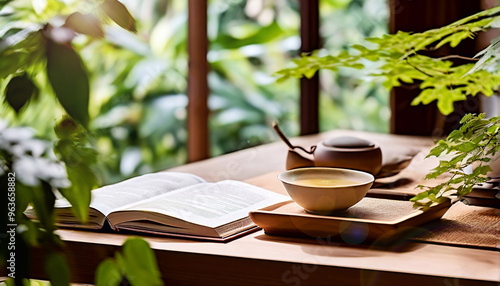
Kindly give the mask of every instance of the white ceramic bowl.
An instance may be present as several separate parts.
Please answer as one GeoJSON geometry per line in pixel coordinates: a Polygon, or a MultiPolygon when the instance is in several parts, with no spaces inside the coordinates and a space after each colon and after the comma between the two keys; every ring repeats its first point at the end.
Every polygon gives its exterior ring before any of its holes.
{"type": "Polygon", "coordinates": [[[338,210],[343,210],[348,208],[359,202],[366,194],[372,185],[374,180],[374,176],[366,172],[348,169],[338,168],[332,168],[313,167],[309,168],[301,168],[286,171],[278,175],[290,197],[299,205],[303,207],[308,212],[318,214],[328,214],[338,210]],[[307,185],[300,180],[334,180],[351,181],[336,185],[331,185],[320,186],[307,185]]]}

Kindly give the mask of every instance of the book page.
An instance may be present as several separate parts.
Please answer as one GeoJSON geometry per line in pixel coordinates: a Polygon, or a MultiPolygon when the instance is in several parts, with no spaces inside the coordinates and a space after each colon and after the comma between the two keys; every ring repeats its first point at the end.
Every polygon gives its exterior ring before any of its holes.
{"type": "Polygon", "coordinates": [[[181,189],[125,207],[120,210],[130,210],[155,212],[180,219],[188,222],[214,228],[233,221],[247,217],[249,212],[253,210],[291,199],[287,196],[281,195],[243,182],[227,180],[216,183],[209,183],[192,186],[181,189]]]}
{"type": "Polygon", "coordinates": [[[92,197],[90,207],[99,211],[106,216],[113,210],[138,201],[154,197],[177,189],[205,182],[204,180],[197,176],[188,173],[172,172],[160,172],[158,173],[148,174],[136,177],[111,185],[106,186],[92,191],[92,197]]]}

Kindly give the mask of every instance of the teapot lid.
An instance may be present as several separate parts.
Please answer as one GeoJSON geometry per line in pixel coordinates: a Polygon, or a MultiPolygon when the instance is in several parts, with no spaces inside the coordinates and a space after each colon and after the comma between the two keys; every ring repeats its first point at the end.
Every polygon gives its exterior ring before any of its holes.
{"type": "Polygon", "coordinates": [[[343,136],[341,137],[337,137],[328,139],[323,142],[324,145],[329,147],[344,148],[363,148],[374,147],[375,145],[374,143],[367,140],[349,136],[343,136]]]}

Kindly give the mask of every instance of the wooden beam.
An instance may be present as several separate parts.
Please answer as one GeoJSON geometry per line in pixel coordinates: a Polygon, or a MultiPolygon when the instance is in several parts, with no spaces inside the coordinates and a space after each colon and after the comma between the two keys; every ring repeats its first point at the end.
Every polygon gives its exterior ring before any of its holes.
{"type": "MultiPolygon", "coordinates": [[[[311,79],[303,78],[300,81],[300,135],[319,133],[319,77],[317,72],[311,79]]],[[[300,53],[309,53],[320,48],[319,21],[319,0],[300,0],[300,13],[301,21],[300,30],[301,44],[300,53]]]]}
{"type": "Polygon", "coordinates": [[[209,116],[208,103],[208,97],[209,91],[207,79],[208,69],[207,53],[208,49],[207,26],[207,0],[188,0],[188,53],[189,57],[188,90],[188,116],[187,120],[188,140],[187,149],[189,162],[205,159],[209,157],[209,141],[208,122],[209,116]]]}

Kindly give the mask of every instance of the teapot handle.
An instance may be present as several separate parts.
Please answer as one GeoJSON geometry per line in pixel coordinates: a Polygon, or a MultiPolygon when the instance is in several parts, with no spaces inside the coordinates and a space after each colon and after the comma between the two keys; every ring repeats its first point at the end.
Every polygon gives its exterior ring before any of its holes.
{"type": "Polygon", "coordinates": [[[316,148],[316,145],[311,146],[309,151],[300,146],[296,146],[292,145],[290,141],[288,139],[283,133],[279,127],[278,123],[274,121],[273,126],[274,129],[278,135],[282,140],[289,148],[293,150],[296,149],[300,149],[308,154],[312,155],[314,152],[316,148]]]}

